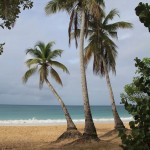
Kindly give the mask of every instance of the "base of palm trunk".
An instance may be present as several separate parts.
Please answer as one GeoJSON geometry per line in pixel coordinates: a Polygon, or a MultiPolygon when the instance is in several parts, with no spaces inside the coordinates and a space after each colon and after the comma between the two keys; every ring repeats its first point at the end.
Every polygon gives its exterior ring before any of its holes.
{"type": "Polygon", "coordinates": [[[121,121],[117,123],[114,128],[118,130],[123,129],[125,129],[125,127],[122,121],[121,121]]]}
{"type": "Polygon", "coordinates": [[[84,139],[91,140],[100,141],[100,140],[96,134],[91,134],[83,133],[82,138],[84,139]]]}
{"type": "Polygon", "coordinates": [[[125,126],[123,125],[119,125],[115,126],[115,129],[120,130],[121,129],[125,129],[125,126]]]}
{"type": "Polygon", "coordinates": [[[57,142],[58,142],[68,139],[76,139],[81,138],[82,134],[77,130],[75,129],[71,129],[73,130],[69,130],[65,131],[61,136],[60,135],[56,141],[57,142]]]}
{"type": "Polygon", "coordinates": [[[84,133],[81,138],[78,139],[68,144],[69,145],[82,145],[80,144],[84,145],[82,144],[92,143],[96,142],[96,143],[100,141],[100,139],[96,136],[98,135],[89,135],[84,133]]]}

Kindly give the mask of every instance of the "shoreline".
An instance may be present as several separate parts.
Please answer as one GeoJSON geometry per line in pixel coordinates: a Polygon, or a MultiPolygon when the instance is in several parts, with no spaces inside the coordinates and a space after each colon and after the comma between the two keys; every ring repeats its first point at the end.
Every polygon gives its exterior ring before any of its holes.
{"type": "MultiPolygon", "coordinates": [[[[60,125],[64,126],[67,124],[65,123],[12,123],[6,124],[8,123],[1,124],[0,122],[0,127],[1,127],[5,126],[3,127],[8,126],[8,127],[11,126],[9,127],[14,126],[62,126],[60,125]]],[[[114,124],[114,121],[106,121],[98,122],[94,121],[94,124],[98,124],[102,125],[107,124],[114,124]]],[[[75,122],[76,125],[84,125],[84,122],[75,122]]],[[[130,122],[128,121],[123,121],[124,124],[128,124],[130,122]]]]}
{"type": "MultiPolygon", "coordinates": [[[[41,119],[31,118],[33,119],[26,119],[10,120],[0,120],[0,126],[42,126],[57,125],[65,125],[67,123],[65,119],[47,119],[41,120],[43,119],[39,120],[41,119]]],[[[93,118],[94,123],[97,124],[112,124],[114,123],[114,119],[112,118],[93,118]]],[[[83,119],[73,119],[73,122],[76,124],[84,124],[85,120],[83,119]]],[[[122,116],[121,120],[125,123],[130,123],[128,122],[132,121],[132,117],[128,117],[124,118],[122,116]]]]}

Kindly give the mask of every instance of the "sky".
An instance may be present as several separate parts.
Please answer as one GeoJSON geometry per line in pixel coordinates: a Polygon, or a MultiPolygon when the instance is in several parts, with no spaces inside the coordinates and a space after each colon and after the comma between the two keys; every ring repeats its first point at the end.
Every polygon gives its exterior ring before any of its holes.
{"type": "MultiPolygon", "coordinates": [[[[56,90],[62,98],[66,105],[83,105],[79,65],[79,50],[75,48],[74,41],[69,48],[68,41],[68,29],[69,17],[67,13],[61,12],[50,16],[46,16],[44,9],[49,0],[34,0],[34,7],[30,10],[22,11],[13,29],[9,30],[0,28],[0,43],[5,42],[4,53],[0,57],[0,104],[39,105],[57,105],[58,103],[56,98],[48,88],[46,84],[44,85],[43,89],[39,90],[39,79],[38,74],[30,78],[26,85],[22,84],[22,77],[27,69],[24,63],[28,57],[25,53],[25,50],[29,48],[33,48],[38,41],[42,41],[46,43],[51,41],[55,41],[54,49],[63,49],[64,51],[61,58],[56,59],[65,64],[70,72],[70,76],[58,70],[63,82],[63,88],[52,80],[54,79],[49,78],[50,82],[52,83],[56,90]]],[[[116,103],[118,106],[120,103],[120,93],[122,93],[125,85],[131,83],[136,69],[134,65],[134,58],[137,57],[141,58],[150,57],[150,34],[135,14],[134,10],[140,1],[141,0],[127,0],[123,1],[117,0],[105,0],[106,12],[108,12],[115,7],[120,13],[120,18],[116,17],[113,21],[126,21],[132,23],[134,27],[133,29],[118,30],[118,40],[114,40],[118,47],[118,55],[116,61],[116,76],[110,73],[110,77],[112,85],[116,103]]],[[[110,105],[110,98],[105,78],[93,75],[92,68],[92,61],[91,61],[86,71],[87,77],[89,97],[91,105],[110,105]]],[[[142,0],[142,2],[149,2],[149,0],[142,0]]]]}

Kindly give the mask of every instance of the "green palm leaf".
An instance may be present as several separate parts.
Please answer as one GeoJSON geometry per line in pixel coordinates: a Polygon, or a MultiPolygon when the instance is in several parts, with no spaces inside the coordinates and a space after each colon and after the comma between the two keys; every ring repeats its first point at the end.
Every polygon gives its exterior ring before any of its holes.
{"type": "Polygon", "coordinates": [[[45,8],[45,9],[47,15],[55,13],[61,9],[62,7],[62,1],[60,0],[53,0],[49,2],[48,3],[45,8]]]}
{"type": "Polygon", "coordinates": [[[45,49],[45,44],[42,42],[40,41],[35,44],[35,48],[38,47],[39,48],[41,52],[45,49]]]}
{"type": "Polygon", "coordinates": [[[65,11],[70,12],[70,11],[73,7],[74,6],[76,5],[77,1],[73,0],[68,0],[70,1],[66,0],[52,0],[49,2],[48,3],[45,8],[45,11],[47,15],[49,15],[55,13],[59,11],[65,11]]]}
{"type": "Polygon", "coordinates": [[[26,83],[31,76],[36,72],[38,67],[36,66],[32,68],[28,70],[27,70],[22,79],[23,83],[26,83]]]}
{"type": "Polygon", "coordinates": [[[92,42],[90,43],[89,44],[85,49],[85,50],[84,54],[85,52],[84,56],[84,61],[86,67],[89,62],[93,54],[94,46],[93,48],[92,42]]]}
{"type": "Polygon", "coordinates": [[[47,56],[47,60],[53,59],[59,56],[61,56],[61,55],[63,52],[63,50],[59,49],[55,50],[53,52],[49,53],[48,58],[47,56]]]}
{"type": "Polygon", "coordinates": [[[35,44],[35,48],[39,49],[36,51],[40,51],[41,55],[43,60],[46,60],[46,52],[50,49],[46,49],[46,45],[42,42],[40,41],[35,44]]]}
{"type": "Polygon", "coordinates": [[[103,25],[106,25],[107,24],[109,20],[113,20],[115,16],[119,16],[119,14],[118,10],[114,9],[112,9],[106,17],[104,15],[103,17],[105,18],[103,22],[103,25]]]}
{"type": "Polygon", "coordinates": [[[116,31],[118,29],[129,29],[133,28],[133,25],[132,24],[127,22],[121,21],[122,22],[118,22],[106,25],[105,28],[110,31],[116,31]]]}
{"type": "Polygon", "coordinates": [[[30,68],[30,66],[38,64],[41,64],[41,59],[40,58],[37,58],[33,59],[29,59],[25,62],[28,67],[30,68]]]}
{"type": "Polygon", "coordinates": [[[59,84],[63,86],[61,79],[58,73],[51,67],[50,72],[52,78],[56,80],[55,81],[59,84]]]}
{"type": "Polygon", "coordinates": [[[39,88],[41,89],[43,86],[43,84],[49,73],[48,68],[44,63],[42,66],[41,64],[41,67],[39,69],[40,78],[39,83],[39,88]]]}
{"type": "MultiPolygon", "coordinates": [[[[46,51],[47,50],[51,50],[52,46],[56,43],[53,41],[51,42],[49,42],[45,47],[46,51]]],[[[49,52],[50,51],[48,51],[48,52],[49,52]]]]}
{"type": "Polygon", "coordinates": [[[69,72],[66,66],[61,63],[57,61],[49,61],[50,65],[53,66],[54,66],[61,69],[65,72],[69,74],[69,72]]]}
{"type": "Polygon", "coordinates": [[[42,58],[42,56],[41,52],[37,49],[36,48],[34,49],[31,48],[26,50],[26,54],[30,54],[32,56],[36,58],[42,58]]]}

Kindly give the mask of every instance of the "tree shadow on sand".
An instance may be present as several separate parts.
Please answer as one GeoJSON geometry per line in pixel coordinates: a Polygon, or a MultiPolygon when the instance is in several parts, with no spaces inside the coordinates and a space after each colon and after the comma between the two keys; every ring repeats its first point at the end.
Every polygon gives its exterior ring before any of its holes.
{"type": "MultiPolygon", "coordinates": [[[[119,136],[118,137],[119,131],[115,129],[114,129],[100,136],[99,134],[99,138],[94,138],[89,136],[81,135],[75,137],[75,136],[72,137],[71,133],[67,133],[68,135],[66,136],[66,132],[64,135],[64,133],[55,141],[52,144],[56,149],[61,147],[61,149],[67,150],[71,149],[72,150],[81,150],[85,149],[92,150],[94,149],[99,150],[106,150],[111,148],[111,150],[121,150],[121,147],[119,145],[121,144],[121,140],[119,136]]],[[[125,129],[126,132],[130,132],[130,130],[129,129],[125,129]]]]}

